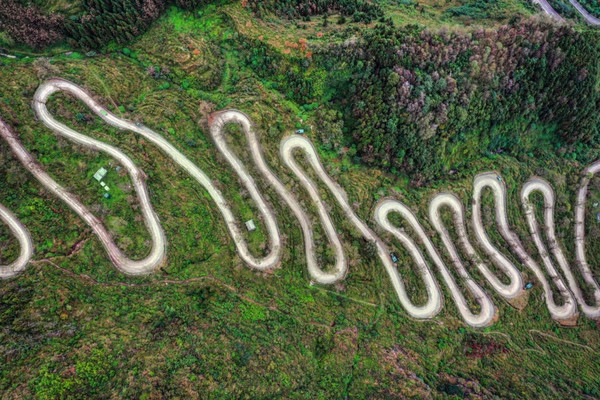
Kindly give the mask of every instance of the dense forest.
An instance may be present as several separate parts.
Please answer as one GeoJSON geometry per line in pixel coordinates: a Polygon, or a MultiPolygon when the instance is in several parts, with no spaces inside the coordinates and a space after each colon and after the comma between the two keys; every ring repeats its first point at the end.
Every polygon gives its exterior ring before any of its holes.
{"type": "Polygon", "coordinates": [[[534,21],[525,21],[515,25],[506,26],[496,30],[482,30],[468,34],[444,31],[436,32],[413,26],[398,29],[389,25],[380,25],[356,43],[326,49],[320,59],[325,68],[332,70],[333,100],[344,111],[349,142],[355,143],[360,157],[368,164],[386,168],[400,168],[422,174],[437,173],[443,169],[440,154],[442,141],[464,141],[467,135],[476,136],[480,144],[489,143],[487,151],[510,151],[518,144],[519,132],[512,131],[510,121],[520,118],[554,124],[558,127],[557,132],[566,143],[577,141],[588,142],[598,140],[598,108],[600,99],[596,86],[600,49],[594,33],[576,31],[570,27],[534,21]],[[492,127],[497,128],[494,138],[479,137],[490,132],[492,127]]]}
{"type": "MultiPolygon", "coordinates": [[[[194,9],[210,3],[225,3],[225,0],[81,0],[81,14],[68,16],[57,13],[43,14],[36,5],[26,0],[3,0],[0,4],[0,24],[9,34],[15,42],[39,49],[66,40],[73,46],[85,49],[98,49],[111,42],[120,43],[129,43],[146,31],[153,22],[160,16],[167,6],[173,4],[184,9],[194,9]]],[[[276,1],[270,0],[248,0],[245,4],[258,14],[263,14],[267,11],[291,18],[310,18],[310,16],[336,12],[346,16],[353,16],[354,21],[369,22],[384,15],[379,6],[362,0],[319,0],[312,2],[297,0],[276,1]]]]}
{"type": "Polygon", "coordinates": [[[247,5],[254,11],[260,15],[267,11],[274,12],[280,16],[291,18],[301,17],[305,19],[310,19],[310,16],[332,13],[339,13],[346,16],[353,16],[354,21],[369,22],[384,15],[381,7],[377,4],[362,0],[315,0],[311,1],[295,0],[248,0],[247,5]]]}
{"type": "Polygon", "coordinates": [[[168,5],[173,4],[185,9],[193,9],[209,3],[218,2],[210,0],[81,0],[82,13],[78,15],[66,16],[55,13],[44,15],[33,5],[26,1],[12,0],[3,0],[0,4],[0,23],[8,32],[15,41],[35,48],[41,48],[66,39],[73,46],[86,49],[97,49],[113,41],[117,43],[130,43],[138,36],[146,31],[152,23],[158,18],[168,5]]]}
{"type": "Polygon", "coordinates": [[[0,2],[0,25],[11,37],[15,42],[27,45],[34,48],[39,48],[44,47],[62,40],[64,37],[62,26],[64,22],[64,16],[57,14],[43,15],[35,6],[23,4],[15,0],[4,0],[0,2]]]}

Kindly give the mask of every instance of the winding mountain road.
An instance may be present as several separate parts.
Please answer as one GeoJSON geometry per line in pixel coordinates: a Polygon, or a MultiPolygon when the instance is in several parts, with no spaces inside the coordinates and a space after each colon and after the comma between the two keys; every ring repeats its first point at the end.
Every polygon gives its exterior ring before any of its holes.
{"type": "MultiPolygon", "coordinates": [[[[570,268],[561,246],[556,237],[554,217],[555,199],[555,194],[550,184],[541,178],[537,177],[533,177],[522,187],[521,196],[525,216],[527,220],[531,236],[548,271],[552,271],[551,275],[558,276],[552,260],[546,246],[543,241],[534,211],[533,205],[530,202],[530,196],[535,192],[542,194],[544,202],[544,228],[550,250],[566,278],[572,293],[579,303],[584,314],[592,318],[600,317],[600,290],[597,283],[589,271],[587,275],[583,270],[583,277],[588,276],[586,283],[591,284],[595,289],[595,298],[599,306],[595,307],[589,306],[586,302],[574,276],[570,268]]],[[[586,254],[582,253],[584,258],[586,254]]]]}
{"type": "MultiPolygon", "coordinates": [[[[495,193],[495,200],[496,220],[498,224],[500,234],[514,253],[515,253],[523,265],[527,267],[532,271],[543,286],[547,306],[553,318],[557,320],[568,320],[573,318],[577,312],[577,306],[571,294],[562,280],[562,279],[550,265],[547,271],[564,300],[564,305],[560,306],[556,304],[553,296],[553,292],[543,272],[535,260],[527,253],[518,237],[510,228],[507,217],[506,196],[506,188],[504,182],[497,173],[485,173],[477,176],[474,182],[474,191],[476,194],[475,199],[480,198],[482,189],[489,188],[495,193]]],[[[474,225],[477,233],[477,237],[481,240],[484,234],[480,216],[479,214],[476,221],[474,218],[474,225]]],[[[475,200],[474,209],[474,214],[480,210],[480,200],[475,200]]],[[[503,256],[502,257],[506,263],[506,267],[513,264],[503,256]]],[[[489,240],[486,241],[486,247],[489,247],[489,240]]],[[[495,257],[501,256],[499,252],[495,257]]]]}
{"type": "MultiPolygon", "coordinates": [[[[299,179],[314,201],[318,200],[319,214],[326,214],[316,186],[294,160],[294,149],[304,152],[310,165],[314,170],[319,178],[327,187],[348,219],[361,234],[365,240],[375,245],[378,256],[382,262],[401,303],[409,315],[418,319],[432,318],[441,310],[442,302],[440,291],[433,276],[426,271],[422,272],[429,299],[425,305],[420,306],[412,303],[406,291],[405,287],[396,267],[390,257],[388,248],[384,243],[356,214],[350,205],[345,191],[327,174],[312,143],[305,136],[293,135],[283,139],[280,148],[282,158],[286,164],[299,179]]],[[[328,237],[335,233],[326,222],[325,227],[328,237]]],[[[341,279],[343,276],[340,271],[335,278],[341,279]]],[[[348,268],[344,266],[343,272],[348,268]]]]}
{"type": "MultiPolygon", "coordinates": [[[[395,199],[384,199],[377,204],[374,213],[374,221],[378,228],[388,233],[408,251],[415,263],[418,275],[423,280],[427,295],[425,304],[414,304],[408,296],[404,282],[397,267],[391,259],[388,245],[354,211],[345,192],[326,172],[312,143],[305,136],[295,135],[284,137],[280,145],[280,156],[314,203],[321,224],[335,257],[334,266],[319,266],[311,220],[297,199],[270,168],[264,159],[259,139],[248,116],[238,110],[226,110],[210,117],[210,133],[218,149],[236,173],[262,215],[269,237],[269,252],[262,259],[251,254],[227,201],[208,176],[165,138],[147,127],[119,118],[104,108],[79,86],[61,79],[52,79],[42,84],[35,94],[32,105],[38,119],[55,133],[79,145],[108,154],[126,168],[134,184],[144,219],[152,240],[152,249],[143,260],[131,260],[121,253],[103,224],[72,194],[53,180],[32,157],[9,127],[0,121],[0,134],[8,143],[15,155],[43,186],[66,203],[93,229],[114,265],[125,274],[140,275],[151,273],[166,260],[166,240],[158,218],[152,208],[145,182],[145,175],[128,156],[115,147],[77,132],[54,119],[45,106],[51,95],[58,92],[66,92],[85,103],[93,112],[109,125],[139,134],[157,147],[208,191],[220,211],[240,258],[251,267],[261,270],[272,269],[280,264],[283,244],[276,217],[250,174],[238,157],[228,148],[224,133],[226,124],[237,123],[244,131],[252,160],[264,180],[283,200],[298,220],[303,233],[307,268],[312,279],[318,284],[332,284],[344,278],[349,268],[341,240],[328,211],[329,207],[320,196],[318,186],[295,159],[302,152],[308,165],[331,194],[344,215],[365,240],[373,244],[400,302],[410,316],[419,319],[433,318],[443,308],[443,297],[435,276],[429,265],[429,260],[433,262],[465,323],[474,327],[488,326],[496,320],[497,310],[488,294],[471,276],[441,217],[441,209],[448,208],[451,212],[459,246],[471,265],[477,268],[491,287],[508,301],[523,294],[523,280],[517,267],[493,244],[487,234],[482,220],[481,199],[485,190],[490,189],[494,195],[495,217],[501,236],[522,265],[531,270],[541,284],[551,317],[561,323],[571,323],[577,316],[577,301],[585,315],[595,318],[600,317],[600,289],[586,261],[584,229],[585,206],[590,179],[600,170],[600,161],[587,168],[579,191],[575,208],[576,224],[576,258],[585,283],[594,287],[595,306],[587,305],[554,233],[554,192],[547,182],[535,177],[525,184],[521,193],[521,200],[532,238],[538,250],[550,282],[534,258],[526,252],[519,238],[510,228],[507,217],[506,188],[498,173],[490,172],[475,176],[473,187],[472,226],[479,250],[469,241],[465,220],[465,209],[458,197],[450,192],[438,193],[429,204],[429,220],[441,238],[445,252],[455,270],[454,276],[417,217],[407,206],[395,199]],[[550,247],[568,283],[568,288],[548,255],[529,198],[534,191],[543,193],[545,204],[545,228],[550,247]],[[398,213],[410,226],[412,233],[407,233],[388,219],[391,213],[398,213]],[[510,281],[506,283],[493,274],[480,255],[481,251],[510,281]],[[467,290],[478,305],[478,311],[472,310],[462,290],[467,290]],[[552,285],[560,298],[558,305],[552,285]]],[[[9,278],[22,271],[31,257],[33,248],[28,232],[7,209],[0,206],[0,217],[17,237],[21,246],[21,256],[9,266],[0,266],[0,278],[9,278]]]]}
{"type": "MultiPolygon", "coordinates": [[[[479,270],[497,292],[503,297],[507,299],[515,298],[522,293],[522,278],[516,267],[509,261],[492,245],[483,229],[477,229],[478,240],[482,247],[487,250],[489,257],[510,279],[510,284],[505,284],[492,273],[469,241],[465,225],[465,211],[462,203],[457,196],[451,193],[440,193],[431,200],[429,208],[430,221],[438,232],[457,270],[465,268],[456,248],[450,237],[447,229],[444,225],[439,213],[444,206],[452,210],[454,225],[461,247],[470,260],[479,270]]],[[[475,222],[474,226],[480,226],[481,222],[475,222]]],[[[481,215],[474,211],[473,215],[481,215]]]]}
{"type": "MultiPolygon", "coordinates": [[[[33,245],[29,231],[24,226],[6,207],[0,204],[0,220],[7,225],[12,233],[17,237],[20,247],[20,253],[16,260],[7,265],[0,265],[0,279],[6,279],[14,277],[24,271],[32,256],[33,252],[33,245]]],[[[2,130],[4,124],[0,119],[0,130],[2,130]]]]}
{"type": "Polygon", "coordinates": [[[73,195],[57,183],[36,163],[28,152],[13,136],[9,143],[17,156],[43,186],[62,200],[86,222],[95,232],[116,267],[124,273],[132,275],[142,275],[150,273],[166,261],[166,240],[158,217],[155,213],[151,204],[145,182],[145,175],[128,156],[115,147],[77,132],[54,119],[47,109],[46,103],[52,94],[62,91],[67,92],[83,101],[96,114],[106,118],[105,121],[121,129],[130,129],[136,125],[121,120],[111,115],[105,117],[101,111],[107,112],[99,105],[81,88],[69,82],[56,79],[48,81],[40,86],[34,95],[32,106],[36,115],[41,122],[57,134],[79,145],[108,154],[126,169],[132,181],[138,197],[143,217],[151,237],[152,247],[148,256],[141,260],[132,260],[126,257],[115,244],[112,238],[100,220],[96,217],[73,195]]]}

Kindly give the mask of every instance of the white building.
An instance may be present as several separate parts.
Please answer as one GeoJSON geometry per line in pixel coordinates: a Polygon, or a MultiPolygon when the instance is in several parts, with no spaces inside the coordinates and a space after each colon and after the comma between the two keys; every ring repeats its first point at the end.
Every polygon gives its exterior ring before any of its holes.
{"type": "Polygon", "coordinates": [[[251,232],[256,230],[256,226],[253,220],[248,220],[250,221],[246,221],[245,224],[247,228],[247,230],[251,232]]]}

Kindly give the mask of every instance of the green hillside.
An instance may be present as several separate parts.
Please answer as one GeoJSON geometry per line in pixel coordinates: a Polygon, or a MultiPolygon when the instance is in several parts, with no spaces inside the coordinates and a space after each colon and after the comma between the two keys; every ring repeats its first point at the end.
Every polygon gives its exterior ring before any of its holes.
{"type": "MultiPolygon", "coordinates": [[[[579,16],[559,25],[526,0],[264,0],[220,1],[198,0],[71,0],[41,1],[9,0],[0,4],[0,115],[44,169],[99,217],[125,255],[139,260],[152,246],[129,178],[110,157],[57,136],[37,120],[31,106],[35,91],[46,79],[61,77],[84,87],[111,113],[154,129],[207,174],[223,194],[238,221],[256,220],[258,230],[243,233],[251,252],[264,255],[268,236],[264,219],[208,133],[214,111],[238,108],[253,121],[267,164],[306,209],[313,223],[318,260],[326,264],[333,256],[312,199],[279,156],[281,139],[299,130],[313,142],[327,172],[345,190],[357,216],[394,248],[409,297],[421,302],[427,293],[408,251],[374,224],[376,202],[388,197],[401,200],[415,212],[438,249],[444,246],[427,218],[429,201],[437,192],[455,192],[466,206],[469,220],[474,175],[497,170],[507,187],[509,224],[541,265],[522,210],[518,191],[531,175],[549,180],[557,194],[556,231],[576,271],[574,209],[583,169],[600,158],[600,31],[579,21],[579,16]],[[91,176],[101,167],[107,167],[111,198],[91,176]]],[[[0,201],[30,230],[36,253],[22,275],[0,282],[0,399],[178,398],[445,399],[600,398],[599,322],[580,313],[574,327],[553,322],[534,274],[510,256],[532,288],[521,299],[526,307],[506,302],[470,264],[469,270],[495,303],[499,319],[484,329],[465,325],[439,272],[432,266],[444,296],[444,310],[433,320],[413,320],[403,308],[379,259],[321,181],[315,180],[341,240],[350,268],[344,280],[331,285],[312,284],[308,269],[300,223],[253,163],[242,130],[228,127],[228,144],[248,169],[275,215],[285,243],[279,267],[263,272],[245,266],[211,196],[153,144],[138,135],[108,126],[80,101],[57,92],[47,104],[51,113],[68,127],[122,149],[146,175],[150,199],[167,237],[167,263],[150,276],[134,277],[118,272],[91,228],[31,175],[0,139],[0,201]]],[[[591,179],[586,218],[587,257],[594,276],[600,275],[600,226],[596,220],[600,178],[591,179]]],[[[0,266],[13,261],[19,253],[19,244],[6,225],[0,223],[0,266]]],[[[511,254],[495,226],[492,195],[487,191],[483,198],[484,223],[495,245],[511,254]]],[[[541,222],[544,205],[536,196],[536,214],[541,222]]],[[[309,172],[307,160],[298,156],[301,166],[309,172]]],[[[450,227],[451,214],[442,215],[450,227]]]]}

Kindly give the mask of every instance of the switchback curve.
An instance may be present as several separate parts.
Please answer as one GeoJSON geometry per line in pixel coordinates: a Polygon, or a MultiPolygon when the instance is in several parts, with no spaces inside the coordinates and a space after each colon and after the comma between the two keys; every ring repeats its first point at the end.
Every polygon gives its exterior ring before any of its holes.
{"type": "MultiPolygon", "coordinates": [[[[13,262],[7,265],[0,265],[0,279],[8,279],[16,276],[24,271],[33,253],[33,245],[29,231],[24,226],[16,217],[13,213],[0,203],[0,221],[4,222],[8,226],[10,230],[16,237],[20,246],[20,254],[13,262]]],[[[0,120],[0,132],[4,129],[4,123],[0,120]]]]}
{"type": "MultiPolygon", "coordinates": [[[[522,294],[522,278],[516,266],[492,244],[485,231],[481,216],[481,197],[484,189],[489,188],[494,192],[496,217],[500,233],[522,264],[531,270],[542,284],[550,315],[560,323],[577,317],[577,308],[571,289],[586,315],[597,318],[595,310],[587,310],[568,265],[559,264],[569,283],[568,289],[552,264],[542,257],[547,271],[563,300],[562,306],[555,303],[550,286],[536,261],[527,254],[518,237],[509,227],[506,211],[506,188],[497,173],[479,174],[474,180],[472,220],[475,236],[480,248],[511,281],[506,285],[492,274],[468,239],[465,227],[465,210],[459,199],[451,193],[439,193],[430,203],[429,218],[439,234],[457,273],[481,308],[476,314],[469,309],[463,293],[414,213],[398,200],[386,199],[376,205],[374,218],[376,225],[395,236],[414,258],[427,292],[427,301],[421,305],[414,305],[408,296],[397,267],[391,259],[388,247],[365,222],[358,217],[350,205],[346,193],[326,172],[312,143],[304,136],[294,135],[283,138],[280,147],[281,156],[285,164],[299,180],[316,206],[323,227],[336,256],[335,266],[326,272],[317,264],[311,222],[295,197],[271,170],[264,159],[259,140],[249,118],[238,110],[229,110],[213,115],[210,122],[210,133],[217,147],[238,175],[264,217],[269,236],[270,252],[260,260],[250,253],[226,201],[207,175],[160,135],[146,127],[117,117],[101,106],[79,86],[61,79],[53,79],[42,84],[34,96],[33,107],[39,119],[53,131],[81,145],[108,153],[126,167],[135,184],[145,219],[153,240],[153,246],[149,255],[141,261],[130,260],[121,254],[104,227],[75,197],[51,179],[33,159],[14,134],[2,123],[0,133],[23,164],[45,187],[63,200],[90,225],[101,241],[115,266],[125,273],[135,275],[150,273],[165,260],[166,241],[162,229],[148,197],[143,174],[128,157],[116,148],[78,133],[53,119],[45,105],[50,95],[58,91],[68,92],[83,102],[97,115],[110,125],[140,134],[158,147],[208,191],[222,214],[240,257],[251,267],[264,270],[276,267],[281,261],[282,240],[274,213],[263,198],[254,181],[241,162],[228,148],[223,136],[225,124],[235,123],[241,126],[245,134],[252,159],[270,187],[274,189],[292,211],[300,223],[304,237],[307,266],[310,276],[319,284],[330,284],[343,279],[347,271],[347,262],[341,242],[316,185],[295,160],[295,151],[304,152],[309,165],[331,193],[346,217],[368,242],[373,244],[401,303],[411,316],[418,319],[432,318],[442,309],[443,298],[434,275],[414,240],[388,220],[389,213],[397,212],[408,222],[440,273],[462,317],[468,325],[476,327],[491,325],[496,318],[496,308],[482,288],[471,278],[443,224],[438,211],[443,207],[450,207],[461,248],[490,284],[503,298],[512,299],[522,294]]],[[[586,170],[576,205],[576,256],[586,283],[597,285],[596,300],[600,299],[600,290],[585,259],[583,218],[589,180],[600,168],[599,161],[586,170]]],[[[527,199],[533,189],[547,194],[547,188],[537,179],[525,185],[521,200],[538,249],[542,249],[536,239],[537,225],[531,223],[532,213],[528,214],[527,199]]],[[[546,217],[547,224],[553,221],[546,217]]]]}

